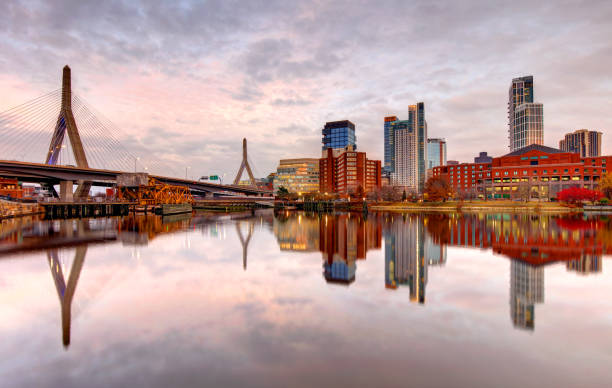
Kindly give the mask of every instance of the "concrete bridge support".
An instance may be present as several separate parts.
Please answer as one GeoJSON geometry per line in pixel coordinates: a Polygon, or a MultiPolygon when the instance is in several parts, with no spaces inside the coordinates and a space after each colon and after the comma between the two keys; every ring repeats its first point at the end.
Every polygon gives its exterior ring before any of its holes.
{"type": "Polygon", "coordinates": [[[60,184],[60,201],[65,202],[73,202],[73,182],[71,181],[61,181],[60,184]]]}

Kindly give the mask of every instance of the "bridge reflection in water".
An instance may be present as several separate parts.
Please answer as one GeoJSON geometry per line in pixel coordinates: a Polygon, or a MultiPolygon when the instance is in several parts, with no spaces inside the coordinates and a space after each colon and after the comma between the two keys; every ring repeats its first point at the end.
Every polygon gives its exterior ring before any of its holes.
{"type": "Polygon", "coordinates": [[[3,220],[0,224],[0,257],[26,251],[45,251],[50,271],[59,300],[61,317],[62,341],[65,348],[69,347],[71,340],[71,324],[73,317],[72,306],[80,276],[83,269],[89,245],[94,244],[120,242],[128,246],[145,246],[159,235],[168,234],[199,228],[203,233],[216,226],[226,218],[236,223],[236,230],[243,247],[243,266],[246,271],[248,244],[253,234],[255,222],[272,224],[272,214],[264,216],[252,213],[229,216],[210,213],[196,214],[161,217],[154,215],[132,215],[125,217],[44,221],[34,218],[3,220]],[[67,257],[73,257],[69,272],[65,271],[64,262],[67,257]],[[246,224],[247,228],[246,240],[243,236],[240,227],[246,224]]]}
{"type": "Polygon", "coordinates": [[[544,269],[547,264],[565,262],[567,270],[581,275],[602,272],[602,256],[612,254],[612,220],[571,216],[488,214],[389,214],[377,213],[366,215],[358,213],[312,214],[297,212],[264,212],[228,215],[207,213],[164,218],[152,215],[135,215],[119,218],[42,221],[25,218],[20,220],[4,221],[0,224],[0,256],[22,250],[45,251],[60,305],[63,345],[68,348],[71,338],[72,306],[88,249],[91,244],[121,243],[130,246],[145,246],[159,235],[197,229],[215,238],[228,229],[223,225],[234,224],[236,236],[242,246],[243,270],[247,269],[248,247],[258,224],[272,230],[281,251],[296,252],[321,252],[322,274],[327,283],[349,285],[357,279],[357,262],[366,259],[368,251],[384,248],[384,287],[390,290],[407,289],[412,302],[425,305],[429,267],[443,267],[447,262],[447,247],[467,247],[491,250],[502,257],[510,258],[510,314],[513,325],[518,328],[533,330],[535,326],[535,305],[544,302],[544,269]],[[62,257],[73,257],[69,272],[62,266],[62,257]]]}

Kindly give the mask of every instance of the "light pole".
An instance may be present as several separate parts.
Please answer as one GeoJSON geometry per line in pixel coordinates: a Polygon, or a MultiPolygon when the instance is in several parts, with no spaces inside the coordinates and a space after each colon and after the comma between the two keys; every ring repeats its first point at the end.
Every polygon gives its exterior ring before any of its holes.
{"type": "Polygon", "coordinates": [[[140,157],[135,157],[134,162],[134,173],[138,172],[137,171],[137,161],[140,160],[140,157]]]}
{"type": "Polygon", "coordinates": [[[186,166],[185,169],[185,178],[187,181],[187,174],[189,168],[190,170],[190,166],[186,166]]]}

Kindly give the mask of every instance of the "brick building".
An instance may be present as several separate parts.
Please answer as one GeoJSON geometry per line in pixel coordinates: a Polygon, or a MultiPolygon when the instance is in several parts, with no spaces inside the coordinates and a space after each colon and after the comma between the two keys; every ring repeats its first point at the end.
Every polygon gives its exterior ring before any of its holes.
{"type": "Polygon", "coordinates": [[[24,191],[17,179],[4,178],[0,178],[0,196],[5,196],[15,198],[24,198],[24,191]]]}
{"type": "Polygon", "coordinates": [[[564,189],[576,186],[593,189],[598,187],[598,182],[607,172],[607,168],[612,162],[612,156],[588,157],[582,157],[576,153],[571,153],[540,145],[533,144],[503,156],[494,158],[491,163],[463,163],[456,165],[437,166],[433,170],[433,176],[445,176],[457,193],[467,193],[480,198],[508,199],[515,198],[542,198],[546,199],[555,198],[558,192],[564,189]]]}
{"type": "Polygon", "coordinates": [[[365,152],[356,152],[353,147],[349,146],[340,154],[334,155],[334,151],[330,147],[326,151],[326,155],[319,160],[319,180],[320,184],[319,189],[321,193],[336,193],[342,195],[346,195],[361,186],[366,193],[375,188],[381,188],[381,161],[367,159],[365,152]]]}

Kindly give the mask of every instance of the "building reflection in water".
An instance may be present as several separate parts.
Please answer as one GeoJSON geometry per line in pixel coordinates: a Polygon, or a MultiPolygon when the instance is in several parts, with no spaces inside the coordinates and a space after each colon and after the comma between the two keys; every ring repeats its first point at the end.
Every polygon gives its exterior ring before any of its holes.
{"type": "Polygon", "coordinates": [[[323,275],[327,282],[332,283],[350,285],[356,278],[356,261],[365,259],[368,250],[375,249],[380,249],[382,237],[382,224],[379,218],[382,216],[375,214],[366,216],[360,213],[343,213],[327,214],[280,212],[276,215],[273,229],[281,250],[308,252],[318,251],[322,252],[323,268],[323,275]]]}
{"type": "Polygon", "coordinates": [[[272,228],[281,250],[297,252],[321,252],[324,279],[330,283],[349,285],[356,280],[357,261],[364,260],[369,250],[380,249],[384,234],[384,254],[385,288],[394,290],[409,289],[411,301],[424,304],[429,267],[445,265],[448,245],[487,249],[510,259],[510,316],[514,327],[530,330],[535,329],[535,306],[544,302],[544,268],[548,264],[564,261],[568,271],[583,275],[602,273],[602,256],[612,254],[612,219],[599,217],[504,214],[387,214],[376,213],[365,215],[358,213],[312,214],[292,212],[281,212],[274,214],[220,216],[213,214],[165,218],[149,215],[117,218],[29,222],[3,222],[0,227],[0,254],[11,254],[22,250],[45,251],[52,278],[59,298],[63,345],[69,347],[73,303],[89,245],[120,241],[126,245],[145,245],[158,235],[189,229],[198,229],[220,239],[226,234],[222,226],[227,217],[234,223],[243,249],[243,265],[246,270],[248,245],[256,225],[272,228]],[[72,247],[68,256],[74,255],[69,273],[62,266],[61,259],[66,247],[72,247]]]}
{"type": "Polygon", "coordinates": [[[612,254],[612,237],[610,220],[577,216],[532,215],[524,214],[439,214],[429,216],[426,224],[433,239],[441,244],[491,249],[496,253],[511,259],[510,268],[510,314],[513,325],[517,328],[533,330],[535,326],[535,304],[544,303],[544,269],[547,264],[565,261],[567,270],[585,274],[602,272],[602,256],[612,254]]]}
{"type": "Polygon", "coordinates": [[[535,305],[544,302],[544,269],[547,264],[565,262],[567,270],[583,274],[602,272],[602,255],[612,253],[612,226],[608,219],[568,216],[516,214],[370,214],[366,218],[359,214],[327,214],[320,215],[290,212],[281,212],[276,215],[273,229],[281,250],[308,252],[319,250],[323,256],[323,275],[328,282],[348,284],[356,280],[357,260],[365,259],[367,250],[381,247],[381,230],[384,237],[385,275],[385,288],[395,290],[408,287],[411,301],[421,304],[425,304],[429,267],[445,265],[447,258],[447,246],[467,247],[491,250],[495,253],[510,259],[510,314],[513,325],[518,328],[533,330],[535,326],[535,305]]]}
{"type": "Polygon", "coordinates": [[[427,216],[420,214],[392,214],[385,217],[385,287],[389,289],[396,289],[401,286],[409,287],[410,294],[410,300],[421,304],[425,304],[425,290],[428,279],[428,265],[443,265],[446,261],[446,247],[434,241],[426,231],[426,227],[428,220],[427,216]]]}

